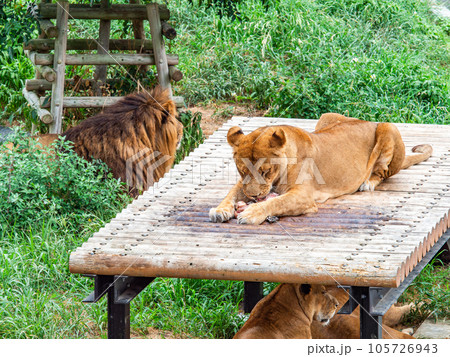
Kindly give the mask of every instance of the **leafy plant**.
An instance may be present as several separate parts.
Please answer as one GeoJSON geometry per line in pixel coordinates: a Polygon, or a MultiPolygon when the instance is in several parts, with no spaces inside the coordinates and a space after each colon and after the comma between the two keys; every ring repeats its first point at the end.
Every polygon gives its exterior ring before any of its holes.
{"type": "Polygon", "coordinates": [[[85,218],[100,213],[115,212],[127,199],[123,189],[123,184],[113,178],[106,165],[98,161],[88,162],[71,150],[70,143],[63,141],[58,141],[49,147],[43,148],[34,140],[18,132],[12,141],[15,146],[11,151],[3,147],[0,156],[0,218],[7,226],[18,228],[38,224],[45,221],[50,217],[73,217],[74,219],[85,218]]]}
{"type": "Polygon", "coordinates": [[[194,149],[200,145],[204,139],[202,130],[200,124],[202,116],[200,112],[193,113],[189,110],[187,111],[180,112],[180,120],[184,127],[182,141],[181,139],[180,147],[177,152],[176,156],[175,163],[179,162],[194,149]]]}

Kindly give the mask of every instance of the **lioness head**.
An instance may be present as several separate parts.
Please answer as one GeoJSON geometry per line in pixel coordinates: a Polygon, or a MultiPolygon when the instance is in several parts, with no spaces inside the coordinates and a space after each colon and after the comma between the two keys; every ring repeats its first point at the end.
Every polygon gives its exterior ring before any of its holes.
{"type": "Polygon", "coordinates": [[[317,321],[325,325],[327,325],[332,317],[335,315],[339,303],[337,299],[327,292],[326,287],[322,285],[317,285],[301,284],[299,288],[301,299],[305,300],[300,302],[305,309],[306,309],[313,313],[312,319],[317,321]]]}
{"type": "Polygon", "coordinates": [[[247,135],[244,134],[240,127],[235,126],[229,129],[227,137],[227,141],[233,149],[233,156],[238,170],[243,180],[243,191],[246,196],[251,199],[260,199],[269,194],[275,181],[279,178],[284,165],[280,162],[286,157],[285,151],[286,139],[286,135],[281,127],[266,127],[260,128],[247,135]]]}

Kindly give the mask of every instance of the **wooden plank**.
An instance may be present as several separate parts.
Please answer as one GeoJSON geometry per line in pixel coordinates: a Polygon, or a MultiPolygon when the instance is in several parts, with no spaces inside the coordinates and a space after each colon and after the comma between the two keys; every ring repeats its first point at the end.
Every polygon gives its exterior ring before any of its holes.
{"type": "Polygon", "coordinates": [[[69,265],[71,273],[78,273],[110,275],[118,275],[126,271],[129,276],[153,276],[194,278],[228,280],[261,281],[271,282],[304,283],[334,285],[338,283],[343,285],[364,286],[375,286],[396,287],[401,282],[393,270],[386,271],[374,269],[377,273],[371,272],[369,268],[364,268],[348,270],[341,266],[327,266],[327,272],[295,265],[291,262],[267,262],[259,260],[242,261],[241,259],[228,259],[214,261],[214,268],[212,268],[209,259],[205,258],[200,261],[187,261],[182,257],[173,256],[169,258],[161,256],[154,257],[150,260],[142,256],[123,255],[111,256],[98,254],[86,255],[74,253],[70,257],[69,265]]]}
{"type": "Polygon", "coordinates": [[[169,66],[169,71],[170,79],[176,82],[177,82],[183,79],[183,74],[177,67],[173,66],[169,66]]]}
{"type": "MultiPolygon", "coordinates": [[[[89,107],[96,108],[102,108],[116,103],[125,97],[65,97],[63,100],[64,107],[69,108],[85,108],[89,107]]],[[[185,105],[183,97],[175,96],[172,99],[175,103],[177,107],[184,107],[185,105]]],[[[41,107],[45,108],[49,106],[52,100],[46,100],[46,98],[41,97],[40,100],[41,107]],[[45,104],[43,103],[48,102],[45,104]]]]}
{"type": "MultiPolygon", "coordinates": [[[[65,64],[68,65],[142,65],[155,65],[155,59],[153,55],[149,54],[70,54],[66,55],[65,64]]],[[[33,58],[34,58],[33,64],[38,65],[50,65],[54,60],[54,56],[51,54],[44,54],[36,53],[33,58]]],[[[178,56],[170,54],[166,56],[169,65],[177,65],[179,62],[178,56]]]]}
{"type": "Polygon", "coordinates": [[[56,72],[51,68],[47,66],[36,66],[36,68],[45,80],[49,82],[54,82],[56,79],[56,72]]]}
{"type": "MultiPolygon", "coordinates": [[[[138,51],[138,53],[145,51],[153,51],[152,43],[150,40],[140,39],[109,39],[108,46],[110,50],[127,51],[138,51]]],[[[67,50],[89,51],[98,49],[98,40],[94,39],[67,39],[67,50]]],[[[27,50],[40,52],[53,50],[55,41],[54,39],[32,39],[24,44],[24,49],[27,50]]]]}
{"type": "MultiPolygon", "coordinates": [[[[92,79],[80,78],[74,79],[65,79],[65,87],[73,87],[74,90],[84,90],[91,89],[96,83],[96,81],[92,79]]],[[[44,79],[32,79],[30,80],[26,80],[26,89],[35,91],[38,90],[52,90],[52,83],[44,79]]],[[[111,86],[120,86],[124,84],[124,80],[120,79],[106,79],[106,85],[111,86]]]]}
{"type": "Polygon", "coordinates": [[[177,33],[175,29],[165,21],[161,21],[161,29],[162,35],[168,39],[172,40],[173,39],[177,36],[177,33]]]}
{"type": "MultiPolygon", "coordinates": [[[[83,4],[72,4],[70,7],[70,19],[89,19],[94,20],[98,19],[107,20],[147,20],[147,13],[145,5],[113,4],[109,9],[102,9],[97,3],[92,6],[83,4]]],[[[39,8],[40,16],[44,19],[56,18],[57,4],[50,4],[40,3],[39,8]]],[[[159,15],[162,20],[168,20],[170,17],[170,12],[165,4],[158,5],[159,15]]]]}
{"type": "Polygon", "coordinates": [[[62,0],[57,3],[57,22],[58,32],[57,39],[55,43],[55,53],[53,61],[53,67],[56,73],[56,79],[53,83],[52,88],[52,95],[51,112],[53,120],[49,127],[49,133],[54,134],[60,134],[62,130],[63,102],[64,94],[65,68],[66,48],[68,24],[68,18],[69,4],[67,0],[62,0]]]}
{"type": "Polygon", "coordinates": [[[147,9],[148,19],[150,23],[150,29],[152,40],[154,53],[158,76],[158,81],[160,85],[163,89],[168,89],[171,97],[172,97],[172,91],[170,81],[169,71],[168,64],[169,66],[168,60],[165,49],[164,41],[162,35],[160,14],[157,3],[147,4],[147,9]]]}
{"type": "Polygon", "coordinates": [[[49,38],[53,38],[57,37],[58,33],[58,29],[50,20],[46,20],[42,19],[40,20],[39,21],[39,26],[41,31],[45,33],[45,35],[49,38]]]}
{"type": "MultiPolygon", "coordinates": [[[[70,265],[81,270],[102,269],[108,264],[110,273],[127,262],[133,274],[201,278],[234,279],[252,281],[305,282],[332,283],[336,280],[358,286],[397,286],[420,261],[450,225],[450,167],[446,163],[449,147],[444,140],[438,146],[437,155],[427,162],[404,171],[384,182],[376,192],[360,192],[329,200],[319,206],[319,213],[295,217],[284,217],[275,225],[254,226],[238,225],[235,220],[222,224],[211,223],[208,216],[209,208],[219,203],[237,178],[236,168],[225,142],[218,142],[219,134],[224,140],[225,130],[207,141],[169,172],[152,188],[132,203],[74,253],[70,265]]],[[[243,129],[252,124],[248,118],[241,122],[243,129]]],[[[231,126],[239,122],[233,119],[226,125],[231,126]]],[[[296,121],[296,125],[303,127],[304,121],[296,121]]]]}
{"type": "Polygon", "coordinates": [[[40,108],[38,96],[34,93],[33,92],[29,92],[25,87],[22,92],[25,98],[31,107],[36,111],[39,118],[43,123],[48,124],[52,123],[53,119],[52,114],[47,110],[40,108]]]}
{"type": "MultiPolygon", "coordinates": [[[[111,26],[111,20],[100,20],[98,45],[97,49],[97,53],[101,55],[104,54],[108,54],[109,50],[109,41],[111,26]]],[[[94,74],[94,79],[101,81],[102,83],[106,83],[107,69],[107,65],[97,65],[96,70],[94,74]]],[[[100,3],[101,8],[106,10],[110,7],[109,0],[101,0],[101,5],[100,3]]],[[[101,95],[101,90],[97,90],[97,95],[101,95]]]]}
{"type": "MultiPolygon", "coordinates": [[[[132,22],[134,38],[137,39],[145,39],[144,25],[143,20],[133,20],[132,22]]],[[[148,66],[144,65],[145,66],[139,66],[138,70],[142,73],[146,73],[148,70],[148,66]]],[[[140,0],[129,0],[130,4],[140,4],[140,0]]],[[[139,48],[141,49],[137,49],[137,53],[141,53],[143,50],[143,48],[139,48]]],[[[153,48],[153,46],[150,47],[153,48]]]]}

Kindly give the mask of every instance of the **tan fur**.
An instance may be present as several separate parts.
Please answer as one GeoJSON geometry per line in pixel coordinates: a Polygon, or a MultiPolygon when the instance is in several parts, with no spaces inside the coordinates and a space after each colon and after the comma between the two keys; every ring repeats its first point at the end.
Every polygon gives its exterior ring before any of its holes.
{"type": "MultiPolygon", "coordinates": [[[[235,339],[302,338],[325,339],[360,339],[359,307],[350,315],[335,315],[349,298],[346,290],[335,287],[326,287],[319,285],[313,286],[309,296],[301,293],[301,284],[281,284],[255,306],[247,321],[234,337],[235,339]],[[320,320],[330,318],[329,323],[321,323],[320,320]]],[[[389,327],[399,323],[404,315],[410,311],[411,305],[399,307],[392,306],[383,318],[382,335],[384,339],[413,339],[409,335],[389,327]]]]}
{"type": "Polygon", "coordinates": [[[238,222],[242,224],[260,224],[269,216],[294,216],[318,211],[316,202],[323,202],[330,198],[358,191],[373,190],[380,182],[397,173],[402,169],[431,157],[432,149],[430,145],[419,145],[412,150],[418,154],[406,157],[404,144],[396,126],[390,123],[379,123],[367,122],[333,113],[321,115],[313,134],[298,128],[285,125],[259,128],[246,136],[239,127],[231,127],[226,138],[233,149],[234,159],[241,178],[224,199],[219,206],[210,210],[210,219],[214,222],[225,222],[233,217],[235,203],[265,197],[269,192],[273,191],[281,195],[272,199],[254,204],[238,215],[238,222]]]}
{"type": "MultiPolygon", "coordinates": [[[[359,305],[351,315],[338,314],[333,317],[328,325],[324,326],[321,324],[314,321],[311,326],[312,339],[360,339],[360,309],[359,305]]],[[[403,317],[411,311],[412,304],[403,306],[392,306],[383,317],[382,332],[382,337],[385,339],[413,339],[413,337],[409,335],[391,328],[400,323],[403,317]]],[[[326,290],[339,301],[338,311],[349,300],[348,292],[343,289],[335,287],[330,287],[326,290]]]]}
{"type": "Polygon", "coordinates": [[[335,313],[338,305],[338,301],[334,297],[327,293],[323,285],[312,285],[288,284],[281,284],[255,306],[247,321],[234,337],[236,339],[251,339],[292,338],[311,338],[310,326],[313,321],[322,321],[322,323],[328,323],[335,313]]]}

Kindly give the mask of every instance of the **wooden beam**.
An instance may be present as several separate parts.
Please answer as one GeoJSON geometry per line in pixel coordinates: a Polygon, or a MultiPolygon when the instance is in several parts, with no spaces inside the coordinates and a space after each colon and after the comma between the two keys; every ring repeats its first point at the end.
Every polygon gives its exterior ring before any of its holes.
{"type": "MultiPolygon", "coordinates": [[[[109,50],[128,51],[151,51],[153,48],[151,40],[139,39],[109,39],[109,50]]],[[[23,46],[24,50],[37,51],[49,51],[54,49],[55,39],[33,39],[26,42],[23,46]]],[[[67,42],[67,50],[76,50],[85,51],[96,50],[98,41],[94,39],[69,39],[67,42]]]]}
{"type": "Polygon", "coordinates": [[[183,79],[183,74],[177,67],[173,66],[169,66],[169,71],[170,77],[173,81],[177,82],[183,79]]]}
{"type": "MultiPolygon", "coordinates": [[[[145,39],[144,25],[143,20],[132,20],[134,38],[137,39],[145,39]]],[[[148,70],[148,65],[144,65],[139,67],[138,69],[140,73],[146,73],[148,70]]],[[[129,0],[130,5],[131,4],[140,4],[140,0],[129,0]]],[[[143,48],[139,48],[141,49],[137,49],[137,53],[141,53],[143,52],[143,48]]]]}
{"type": "MultiPolygon", "coordinates": [[[[70,6],[69,19],[90,19],[113,20],[147,20],[147,14],[146,5],[113,4],[110,9],[103,9],[98,5],[73,4],[70,6]]],[[[49,19],[56,18],[56,14],[57,4],[48,4],[40,3],[39,8],[40,14],[43,19],[49,19]]],[[[170,17],[170,12],[166,5],[159,4],[158,7],[161,20],[168,20],[170,17]]]]}
{"type": "MultiPolygon", "coordinates": [[[[109,41],[111,25],[111,20],[100,20],[99,35],[98,45],[97,50],[98,54],[107,54],[109,50],[109,41]]],[[[107,65],[97,65],[96,70],[94,74],[94,78],[104,83],[106,81],[107,71],[107,65]]],[[[102,9],[108,9],[110,4],[109,5],[109,0],[101,0],[101,5],[102,9]]],[[[101,95],[101,91],[100,94],[97,90],[97,95],[101,95]]]]}
{"type": "MultiPolygon", "coordinates": [[[[63,102],[64,108],[102,108],[116,103],[124,97],[65,97],[63,102]]],[[[186,106],[183,97],[176,96],[172,98],[178,108],[186,106]]],[[[50,105],[48,99],[46,104],[44,104],[47,98],[41,97],[40,102],[41,107],[45,108],[50,105]]]]}
{"type": "Polygon", "coordinates": [[[38,96],[33,92],[28,91],[25,87],[22,92],[25,98],[31,107],[37,111],[37,114],[39,118],[43,123],[48,124],[52,123],[53,119],[52,115],[48,110],[40,108],[40,101],[38,96]]]}
{"type": "Polygon", "coordinates": [[[53,121],[50,125],[49,129],[49,133],[54,134],[60,134],[62,131],[62,124],[63,106],[64,90],[66,54],[67,35],[68,25],[68,18],[69,4],[67,0],[62,0],[57,2],[57,24],[58,32],[57,39],[55,42],[55,52],[53,60],[53,67],[56,72],[56,79],[53,83],[52,88],[51,112],[53,117],[53,121]]]}
{"type": "MultiPolygon", "coordinates": [[[[29,91],[36,91],[40,90],[47,91],[52,89],[52,83],[44,79],[30,79],[25,81],[25,88],[29,91]]],[[[96,83],[96,81],[92,79],[84,79],[81,78],[77,79],[65,79],[65,87],[77,87],[73,90],[84,90],[92,88],[96,83]]],[[[105,84],[112,86],[117,85],[121,85],[126,82],[121,79],[107,79],[105,84]]]]}
{"type": "Polygon", "coordinates": [[[162,33],[166,38],[171,40],[175,38],[177,35],[177,33],[175,29],[165,21],[162,21],[161,24],[162,33]]]}
{"type": "Polygon", "coordinates": [[[54,38],[56,37],[58,33],[57,28],[50,20],[39,20],[39,26],[42,32],[44,32],[47,37],[50,38],[54,38]]]}
{"type": "Polygon", "coordinates": [[[54,82],[56,78],[56,72],[51,68],[47,66],[38,66],[40,65],[36,66],[36,69],[45,80],[49,82],[54,82]]]}
{"type": "MultiPolygon", "coordinates": [[[[96,65],[100,64],[115,65],[155,65],[155,59],[153,55],[149,54],[76,54],[72,55],[66,55],[65,65],[96,65]]],[[[54,56],[51,54],[43,54],[31,52],[29,57],[35,65],[51,65],[54,60],[54,56]]],[[[177,55],[171,54],[167,56],[168,65],[177,65],[179,62],[177,55]]]]}
{"type": "Polygon", "coordinates": [[[161,87],[165,89],[168,89],[170,97],[172,97],[172,93],[169,74],[168,63],[168,59],[166,55],[163,37],[162,38],[161,22],[160,15],[158,9],[158,4],[153,3],[147,5],[148,19],[150,23],[150,28],[153,46],[153,50],[157,69],[158,77],[158,81],[161,87]]]}

